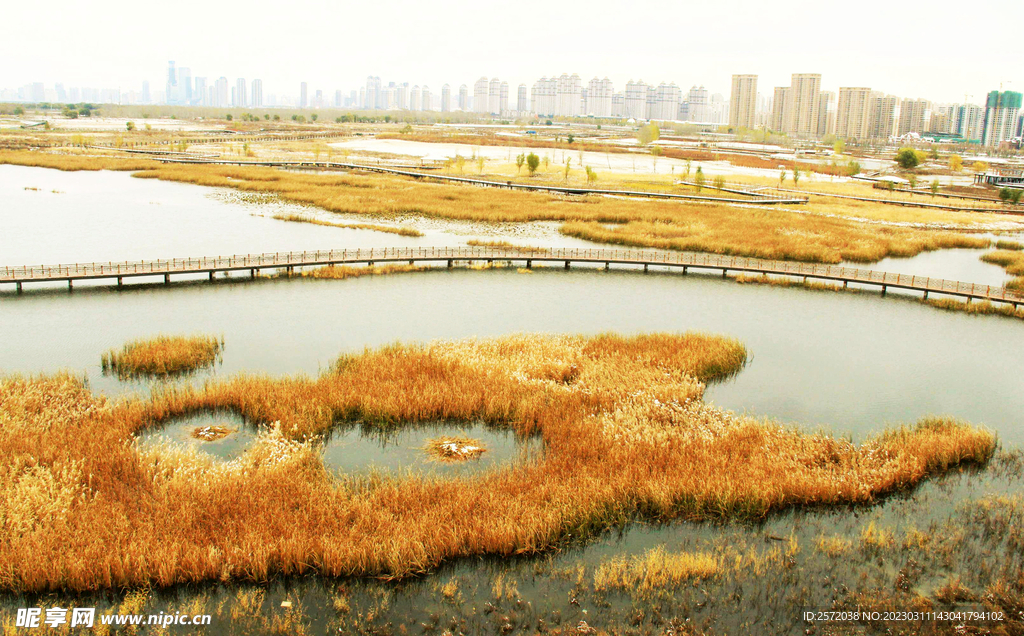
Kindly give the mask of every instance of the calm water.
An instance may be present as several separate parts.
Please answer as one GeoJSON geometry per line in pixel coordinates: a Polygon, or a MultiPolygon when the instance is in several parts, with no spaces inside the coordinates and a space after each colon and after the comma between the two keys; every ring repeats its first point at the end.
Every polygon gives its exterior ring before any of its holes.
{"type": "MultiPolygon", "coordinates": [[[[206,332],[225,336],[223,364],[184,381],[201,381],[253,370],[273,374],[319,374],[340,354],[387,343],[526,332],[582,333],[698,330],[735,336],[747,345],[751,363],[733,379],[709,388],[707,399],[723,407],[860,439],[888,425],[944,413],[995,429],[1006,446],[1019,446],[1024,438],[1024,365],[1019,352],[1023,326],[1018,320],[941,312],[895,293],[838,294],[733,283],[714,276],[539,268],[527,275],[513,269],[444,271],[346,280],[229,280],[211,284],[131,285],[119,292],[101,288],[0,294],[0,322],[4,327],[0,371],[34,373],[66,369],[86,375],[95,390],[111,394],[148,391],[149,382],[124,383],[100,373],[100,353],[132,339],[160,333],[206,332]]],[[[790,597],[802,589],[804,607],[827,608],[837,581],[852,588],[874,580],[890,591],[901,564],[881,559],[826,560],[812,546],[823,533],[857,539],[868,521],[924,527],[955,517],[958,505],[991,493],[1024,493],[1019,480],[996,477],[992,470],[949,475],[867,510],[791,510],[756,526],[680,523],[653,526],[638,522],[541,558],[460,560],[425,578],[396,585],[363,581],[282,581],[269,586],[258,614],[273,619],[285,597],[303,601],[313,633],[350,633],[353,617],[372,613],[381,633],[419,632],[431,622],[461,621],[464,633],[535,633],[538,623],[631,626],[638,605],[627,597],[582,592],[567,571],[585,568],[588,582],[601,561],[663,545],[670,549],[707,550],[725,544],[763,551],[773,547],[771,537],[797,536],[803,547],[793,569],[672,589],[660,602],[663,613],[713,621],[717,633],[805,633],[790,597]],[[516,581],[523,604],[494,600],[493,583],[498,575],[516,581]],[[444,601],[437,587],[450,579],[460,582],[460,603],[444,601]],[[350,614],[337,610],[339,594],[352,606],[350,614]],[[498,620],[511,617],[517,626],[510,632],[498,620]]],[[[209,197],[209,190],[112,174],[57,173],[0,166],[0,223],[21,223],[16,235],[0,234],[0,263],[77,260],[336,247],[339,236],[368,247],[378,235],[272,221],[250,215],[265,209],[209,197]],[[24,190],[38,174],[41,184],[59,180],[64,194],[24,190]],[[111,188],[138,203],[110,205],[111,188]],[[33,242],[46,226],[54,241],[33,242]],[[80,193],[72,207],[60,202],[72,191],[80,193]],[[160,191],[163,203],[145,208],[160,191]]],[[[441,430],[485,440],[494,453],[480,470],[536,454],[540,443],[470,424],[405,430],[393,439],[366,434],[357,426],[336,429],[325,447],[325,459],[340,470],[427,468],[418,450],[426,438],[441,430]]],[[[977,261],[978,252],[960,250],[883,263],[888,270],[988,282],[1002,272],[977,261]]],[[[251,430],[228,414],[214,414],[168,423],[159,433],[186,444],[194,427],[226,421],[239,428],[238,438],[204,444],[204,451],[231,458],[250,441],[251,430]]],[[[952,571],[977,576],[977,559],[998,554],[973,533],[955,562],[919,577],[913,587],[928,595],[952,571]]],[[[205,598],[231,606],[238,587],[204,586],[161,592],[148,604],[154,613],[205,598]]],[[[30,601],[5,594],[0,607],[21,607],[30,601]]],[[[265,632],[230,619],[235,633],[265,632]]],[[[381,234],[382,244],[399,245],[410,239],[381,234]]],[[[95,599],[102,607],[118,600],[113,593],[95,599]]]]}

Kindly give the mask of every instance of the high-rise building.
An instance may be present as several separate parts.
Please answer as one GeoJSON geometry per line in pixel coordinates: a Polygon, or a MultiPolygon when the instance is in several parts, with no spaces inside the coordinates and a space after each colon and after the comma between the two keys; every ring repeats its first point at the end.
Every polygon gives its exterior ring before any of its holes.
{"type": "Polygon", "coordinates": [[[900,134],[901,112],[902,106],[899,98],[891,95],[886,96],[875,94],[868,98],[868,123],[865,138],[885,140],[900,134]]]}
{"type": "Polygon", "coordinates": [[[532,111],[540,116],[551,116],[555,115],[557,107],[557,80],[553,78],[542,77],[533,84],[531,96],[531,103],[532,111]]]}
{"type": "Polygon", "coordinates": [[[835,118],[835,93],[828,91],[823,91],[819,94],[818,113],[818,121],[816,129],[816,136],[821,137],[830,134],[834,134],[836,121],[835,118]]]}
{"type": "Polygon", "coordinates": [[[516,111],[520,113],[525,113],[529,111],[528,100],[528,90],[526,84],[521,84],[518,86],[516,111]]]}
{"type": "Polygon", "coordinates": [[[775,87],[770,119],[770,129],[777,132],[785,132],[787,124],[789,120],[789,110],[791,107],[790,96],[791,87],[781,86],[783,87],[775,87]]]}
{"type": "Polygon", "coordinates": [[[1014,91],[992,91],[988,94],[986,102],[981,143],[986,146],[998,146],[1000,142],[1013,138],[1017,132],[1017,121],[1022,105],[1022,94],[1014,91]]]}
{"type": "Polygon", "coordinates": [[[753,74],[732,75],[732,84],[730,97],[729,122],[730,126],[752,129],[756,126],[755,122],[757,90],[757,82],[758,76],[753,74]]]}
{"type": "MultiPolygon", "coordinates": [[[[210,105],[209,98],[209,92],[205,77],[194,77],[194,86],[192,96],[192,103],[195,105],[205,106],[210,105]]],[[[148,94],[148,86],[143,86],[143,100],[146,101],[148,94]]]]}
{"type": "Polygon", "coordinates": [[[263,102],[262,79],[254,79],[251,84],[251,95],[250,106],[254,108],[258,108],[263,106],[263,102]]]}
{"type": "Polygon", "coordinates": [[[842,139],[852,139],[857,140],[867,138],[868,130],[869,101],[872,96],[872,89],[865,87],[840,87],[836,113],[836,136],[842,139]]]}
{"type": "Polygon", "coordinates": [[[692,86],[689,90],[681,108],[679,108],[678,118],[682,120],[693,122],[707,122],[709,119],[709,97],[708,90],[702,85],[700,86],[692,86]]]}
{"type": "Polygon", "coordinates": [[[509,111],[510,92],[508,81],[502,81],[499,90],[499,108],[498,112],[503,115],[509,111]]]}
{"type": "Polygon", "coordinates": [[[785,108],[785,120],[783,129],[786,133],[802,137],[812,137],[816,135],[818,124],[818,110],[821,85],[821,75],[812,73],[792,74],[791,85],[787,97],[788,102],[785,108]]]}
{"type": "Polygon", "coordinates": [[[451,112],[451,87],[447,83],[442,86],[441,93],[441,112],[451,112]]]}
{"type": "Polygon", "coordinates": [[[582,82],[580,76],[574,73],[573,75],[563,74],[557,79],[556,86],[556,96],[555,115],[559,116],[574,117],[582,114],[582,82]]]}
{"type": "Polygon", "coordinates": [[[658,120],[670,121],[678,118],[681,99],[681,89],[674,83],[669,84],[661,83],[655,90],[655,98],[653,104],[650,104],[649,119],[658,120]]]}
{"type": "Polygon", "coordinates": [[[230,103],[228,99],[229,91],[227,78],[222,76],[216,81],[214,89],[214,103],[211,105],[218,107],[226,107],[230,103]]]}
{"type": "Polygon", "coordinates": [[[247,89],[246,80],[243,78],[237,78],[236,81],[236,92],[235,90],[236,100],[233,105],[236,107],[241,107],[243,108],[247,106],[247,89]]]}
{"type": "Polygon", "coordinates": [[[982,137],[986,110],[983,106],[972,104],[953,105],[950,110],[949,132],[960,136],[969,141],[980,141],[982,137]]]}
{"type": "Polygon", "coordinates": [[[141,102],[144,104],[148,104],[152,102],[151,98],[150,85],[148,80],[144,80],[142,84],[142,89],[141,102]]]}
{"type": "Polygon", "coordinates": [[[383,100],[381,80],[379,76],[368,76],[366,84],[363,107],[368,110],[383,109],[383,100]]]}
{"type": "Polygon", "coordinates": [[[472,107],[474,112],[481,113],[485,113],[489,112],[489,80],[485,77],[481,77],[475,82],[473,92],[473,100],[472,107]]]}
{"type": "Polygon", "coordinates": [[[418,111],[422,110],[421,91],[419,85],[414,85],[410,90],[410,99],[409,110],[414,111],[418,111]]]}
{"type": "Polygon", "coordinates": [[[309,104],[308,99],[308,86],[307,82],[300,82],[300,91],[299,108],[302,109],[307,108],[309,104]]]}
{"type": "Polygon", "coordinates": [[[174,61],[169,61],[169,65],[166,83],[165,101],[169,104],[175,104],[178,95],[177,84],[177,75],[174,61]]]}
{"type": "Polygon", "coordinates": [[[421,95],[420,99],[421,103],[421,110],[426,111],[430,111],[434,110],[433,97],[429,86],[423,85],[421,88],[421,95]]]}
{"type": "Polygon", "coordinates": [[[230,91],[230,104],[233,108],[238,105],[238,89],[237,85],[235,86],[231,86],[230,91]]]}
{"type": "Polygon", "coordinates": [[[395,106],[401,110],[409,110],[409,86],[408,82],[399,83],[395,88],[395,106]]]}
{"type": "Polygon", "coordinates": [[[344,105],[344,100],[342,91],[340,89],[336,89],[333,102],[333,108],[342,108],[344,105]]]}
{"type": "Polygon", "coordinates": [[[930,122],[932,107],[931,102],[923,99],[903,99],[900,105],[900,111],[897,135],[901,136],[911,133],[921,134],[927,131],[930,122]]]}
{"type": "Polygon", "coordinates": [[[587,90],[585,114],[597,117],[610,117],[612,113],[611,109],[614,92],[612,82],[606,76],[603,80],[595,77],[589,81],[587,90]]]}
{"type": "Polygon", "coordinates": [[[622,116],[628,119],[641,120],[645,120],[648,118],[647,105],[647,85],[641,80],[636,82],[629,80],[626,85],[623,97],[623,109],[622,116]]]}
{"type": "Polygon", "coordinates": [[[458,98],[458,108],[463,111],[467,111],[469,108],[469,94],[467,85],[463,84],[459,87],[458,98]]]}

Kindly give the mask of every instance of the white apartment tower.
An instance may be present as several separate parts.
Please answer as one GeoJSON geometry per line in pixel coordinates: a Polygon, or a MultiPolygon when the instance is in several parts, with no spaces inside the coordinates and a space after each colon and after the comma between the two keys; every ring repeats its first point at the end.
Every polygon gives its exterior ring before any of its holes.
{"type": "Polygon", "coordinates": [[[251,99],[250,106],[254,108],[258,108],[263,106],[262,79],[254,79],[251,84],[251,99]]]}
{"type": "Polygon", "coordinates": [[[529,111],[528,100],[528,90],[525,84],[518,85],[516,110],[520,113],[525,113],[529,111]]]}
{"type": "Polygon", "coordinates": [[[457,103],[459,109],[463,111],[468,111],[469,107],[469,94],[467,85],[462,84],[459,89],[457,103]]]}
{"type": "Polygon", "coordinates": [[[614,93],[612,82],[606,77],[602,80],[595,77],[588,83],[586,103],[586,115],[592,115],[596,117],[612,117],[612,101],[614,93]]]}
{"type": "Polygon", "coordinates": [[[824,91],[819,94],[818,107],[818,119],[816,135],[820,137],[830,134],[834,134],[835,126],[835,93],[830,91],[824,91]]]}
{"type": "Polygon", "coordinates": [[[708,105],[709,107],[708,91],[703,85],[699,87],[693,85],[688,93],[686,101],[687,106],[685,114],[686,121],[697,122],[707,122],[709,118],[708,105]]]}
{"type": "Polygon", "coordinates": [[[729,121],[730,126],[752,129],[756,126],[757,89],[757,82],[758,76],[753,74],[732,75],[732,85],[730,98],[729,121]]]}
{"type": "Polygon", "coordinates": [[[449,84],[445,83],[442,87],[441,92],[441,112],[451,112],[451,90],[449,84]]]}
{"type": "Polygon", "coordinates": [[[648,118],[647,107],[647,85],[641,80],[637,82],[629,80],[626,85],[624,95],[622,116],[628,119],[641,120],[645,120],[648,118]]]}
{"type": "Polygon", "coordinates": [[[582,114],[582,84],[580,76],[574,73],[573,75],[562,74],[557,80],[556,89],[556,96],[557,100],[556,105],[555,114],[559,116],[578,116],[582,114]]]}
{"type": "Polygon", "coordinates": [[[674,83],[669,84],[661,83],[655,90],[655,98],[648,118],[653,119],[669,121],[677,119],[679,112],[679,107],[681,99],[681,89],[674,83]]]}
{"type": "Polygon", "coordinates": [[[479,113],[487,113],[489,108],[489,80],[485,77],[481,77],[475,82],[473,92],[473,111],[479,113]]]}
{"type": "Polygon", "coordinates": [[[901,113],[901,103],[898,97],[889,95],[885,96],[874,93],[868,100],[868,123],[865,137],[873,139],[886,139],[898,135],[901,124],[903,120],[901,113]]]}
{"type": "Polygon", "coordinates": [[[778,132],[784,132],[789,118],[789,109],[791,106],[789,95],[792,87],[781,86],[783,87],[775,87],[773,96],[769,127],[772,130],[778,132]]]}
{"type": "Polygon", "coordinates": [[[901,136],[910,133],[924,133],[928,128],[931,116],[932,106],[931,102],[923,99],[903,99],[900,107],[900,111],[897,134],[901,136]]]}
{"type": "Polygon", "coordinates": [[[556,114],[557,98],[557,79],[543,77],[534,83],[532,88],[531,101],[533,113],[543,116],[551,116],[556,114]]]}

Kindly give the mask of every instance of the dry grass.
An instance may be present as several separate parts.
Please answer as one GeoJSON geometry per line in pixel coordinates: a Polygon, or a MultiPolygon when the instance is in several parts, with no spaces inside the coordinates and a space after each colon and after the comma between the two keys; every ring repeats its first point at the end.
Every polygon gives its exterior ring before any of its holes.
{"type": "Polygon", "coordinates": [[[1004,285],[1006,288],[1024,292],[1024,252],[1012,249],[1001,249],[981,255],[981,260],[1003,267],[1007,273],[1016,277],[1004,285]]]}
{"type": "Polygon", "coordinates": [[[987,315],[1000,315],[1004,316],[1024,319],[1024,307],[1015,309],[1013,306],[1004,304],[997,304],[985,301],[981,302],[969,302],[951,299],[928,299],[923,302],[937,308],[952,311],[957,311],[970,314],[987,315]]]}
{"type": "Polygon", "coordinates": [[[594,581],[595,589],[602,590],[619,588],[642,593],[653,589],[680,584],[687,581],[710,578],[719,574],[722,569],[719,559],[708,553],[669,552],[660,546],[633,558],[618,557],[600,564],[595,573],[594,581]]]}
{"type": "Polygon", "coordinates": [[[321,279],[334,279],[339,280],[358,277],[427,271],[431,267],[400,264],[388,264],[379,266],[368,266],[356,267],[337,265],[331,265],[301,272],[302,277],[321,279]]]}
{"type": "MultiPolygon", "coordinates": [[[[387,175],[298,173],[268,168],[237,166],[153,164],[135,176],[274,194],[285,200],[336,212],[386,218],[413,216],[488,222],[558,221],[564,223],[562,233],[589,240],[615,244],[830,263],[843,260],[868,262],[891,256],[910,257],[923,251],[953,247],[987,248],[989,240],[951,232],[853,220],[878,216],[909,213],[884,211],[888,206],[877,204],[817,203],[795,211],[676,201],[568,196],[434,183],[387,175]]],[[[915,212],[915,218],[927,218],[927,213],[915,212]]]]}
{"type": "Polygon", "coordinates": [[[443,462],[458,462],[478,458],[487,450],[479,440],[461,436],[441,436],[427,441],[423,448],[431,459],[443,462]]]}
{"type": "Polygon", "coordinates": [[[212,336],[195,335],[193,336],[163,336],[130,342],[124,345],[121,350],[110,350],[102,355],[101,362],[104,372],[116,372],[120,377],[147,376],[165,376],[189,372],[213,365],[220,357],[223,347],[223,340],[212,336]]]}
{"type": "Polygon", "coordinates": [[[215,441],[221,439],[236,431],[227,427],[215,425],[198,427],[193,430],[190,435],[194,438],[203,441],[215,441]]]}
{"type": "Polygon", "coordinates": [[[100,170],[133,171],[158,168],[161,163],[147,159],[102,155],[66,154],[57,154],[39,151],[8,151],[0,150],[0,164],[5,164],[56,169],[64,171],[93,171],[100,170]]]}
{"type": "Polygon", "coordinates": [[[487,241],[471,239],[466,242],[467,246],[496,248],[535,253],[548,251],[547,248],[543,248],[517,245],[506,241],[495,240],[493,241],[487,241]]]}
{"type": "Polygon", "coordinates": [[[999,240],[995,242],[995,247],[999,250],[1021,251],[1024,250],[1024,244],[1019,243],[1019,242],[1003,240],[999,240]]]}
{"type": "Polygon", "coordinates": [[[272,218],[285,221],[306,223],[324,226],[341,228],[346,229],[359,229],[389,233],[409,237],[420,237],[424,234],[414,228],[389,226],[374,224],[348,223],[340,223],[316,219],[295,214],[288,214],[286,215],[274,215],[272,218]]]}
{"type": "Polygon", "coordinates": [[[400,577],[428,571],[449,558],[537,552],[633,518],[758,518],[787,506],[866,503],[963,462],[986,462],[996,442],[992,434],[955,421],[933,420],[894,430],[860,445],[719,411],[701,402],[705,382],[738,371],[747,357],[743,346],[732,340],[699,334],[634,336],[524,336],[388,347],[345,356],[320,377],[241,376],[200,386],[169,387],[147,400],[112,404],[90,394],[81,381],[66,375],[33,378],[10,377],[0,380],[0,589],[38,591],[61,587],[78,590],[308,574],[400,577]],[[383,427],[434,419],[479,420],[544,437],[544,458],[487,473],[469,481],[393,475],[337,479],[324,466],[315,440],[338,422],[355,418],[383,427]],[[253,422],[271,424],[238,459],[222,463],[193,452],[143,448],[133,443],[134,434],[167,418],[216,408],[233,410],[253,422]],[[577,372],[551,375],[552,365],[577,372]]]}

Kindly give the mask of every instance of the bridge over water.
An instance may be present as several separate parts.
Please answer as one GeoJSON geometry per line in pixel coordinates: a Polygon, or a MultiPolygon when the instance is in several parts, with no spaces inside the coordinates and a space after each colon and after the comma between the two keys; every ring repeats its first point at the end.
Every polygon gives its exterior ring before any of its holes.
{"type": "Polygon", "coordinates": [[[161,277],[168,284],[172,276],[206,274],[211,281],[218,272],[247,271],[254,277],[264,269],[291,272],[298,268],[332,265],[371,265],[384,263],[441,264],[450,268],[461,262],[490,263],[497,261],[520,263],[529,269],[536,263],[556,263],[569,270],[573,263],[602,265],[607,269],[613,265],[648,271],[650,267],[668,267],[687,273],[690,269],[720,271],[724,277],[731,272],[770,275],[842,282],[845,287],[852,283],[878,287],[884,293],[890,288],[920,291],[926,299],[932,293],[1010,304],[1015,308],[1024,303],[1024,294],[1001,287],[841,266],[729,256],[701,253],[640,250],[550,248],[454,247],[444,248],[410,247],[286,252],[154,260],[27,266],[0,266],[0,284],[14,284],[19,293],[26,283],[60,281],[72,288],[75,281],[108,279],[121,285],[124,278],[161,277]]]}

